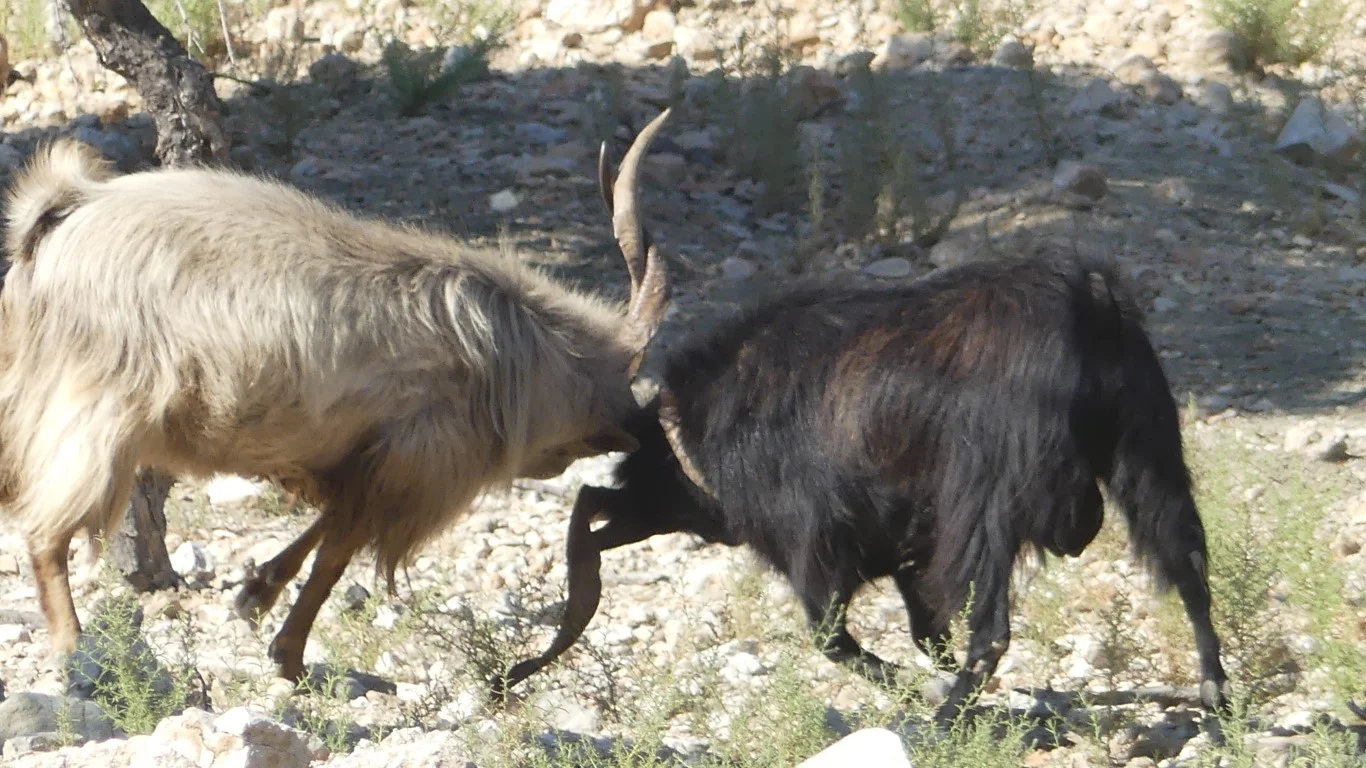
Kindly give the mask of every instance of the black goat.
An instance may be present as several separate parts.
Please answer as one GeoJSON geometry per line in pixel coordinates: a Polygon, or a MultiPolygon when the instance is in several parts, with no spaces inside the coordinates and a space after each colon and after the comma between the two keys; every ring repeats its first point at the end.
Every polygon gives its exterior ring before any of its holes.
{"type": "Polygon", "coordinates": [[[1102,527],[1102,482],[1125,515],[1133,546],[1162,589],[1176,586],[1194,629],[1202,679],[1198,695],[1207,707],[1222,708],[1228,689],[1210,616],[1204,529],[1191,493],[1176,405],[1137,308],[1107,265],[1071,258],[977,262],[891,287],[808,286],[784,292],[669,356],[656,405],[627,428],[641,443],[615,470],[619,488],[583,487],[571,517],[569,607],[559,634],[546,654],[519,664],[494,683],[496,695],[552,661],[581,634],[599,603],[599,552],[662,533],[686,530],[711,542],[750,546],[788,579],[815,629],[833,605],[838,619],[823,653],[879,681],[894,676],[895,667],[860,647],[844,625],[843,610],[862,583],[892,576],[905,602],[915,643],[946,669],[948,625],[972,594],[966,662],[936,717],[945,723],[993,671],[1010,640],[1008,605],[1011,568],[1023,546],[1060,556],[1080,554],[1102,527]],[[595,532],[588,525],[597,518],[608,522],[595,532]]]}

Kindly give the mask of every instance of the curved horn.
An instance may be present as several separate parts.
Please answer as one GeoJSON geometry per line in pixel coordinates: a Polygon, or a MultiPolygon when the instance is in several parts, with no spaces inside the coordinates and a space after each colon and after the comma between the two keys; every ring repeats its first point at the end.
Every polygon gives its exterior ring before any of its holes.
{"type": "Polygon", "coordinates": [[[610,188],[606,186],[605,142],[600,154],[599,171],[600,191],[612,217],[613,231],[633,278],[633,297],[644,272],[645,260],[650,240],[649,235],[639,219],[638,178],[641,164],[652,143],[671,113],[671,109],[665,109],[640,131],[622,160],[615,181],[610,188]]]}
{"type": "MultiPolygon", "coordinates": [[[[615,228],[613,178],[607,162],[608,148],[607,141],[603,141],[600,146],[598,162],[598,184],[601,198],[614,224],[614,237],[618,236],[615,228]]],[[[639,272],[640,266],[637,259],[633,259],[627,251],[627,244],[618,239],[618,243],[625,257],[630,278],[632,304],[641,278],[639,272]]]]}
{"type": "Polygon", "coordinates": [[[605,141],[600,149],[598,174],[600,194],[612,217],[614,234],[624,257],[631,277],[631,294],[626,335],[628,343],[638,351],[631,361],[632,375],[640,364],[644,349],[662,318],[671,292],[667,268],[654,246],[648,231],[640,220],[638,186],[640,166],[650,146],[671,114],[670,108],[664,110],[641,130],[623,159],[615,182],[609,186],[605,141]]]}
{"type": "Polygon", "coordinates": [[[676,402],[667,387],[661,386],[659,393],[659,404],[658,419],[667,440],[682,470],[692,483],[708,496],[714,497],[715,493],[684,447],[680,433],[678,410],[676,402]]]}
{"type": "Polygon", "coordinates": [[[593,519],[601,510],[599,499],[603,489],[585,485],[580,491],[570,517],[567,546],[568,596],[563,620],[549,647],[539,656],[524,660],[512,666],[506,674],[494,676],[490,681],[490,694],[495,701],[503,700],[510,688],[552,663],[573,645],[586,629],[599,605],[602,585],[600,575],[601,563],[600,550],[594,540],[590,525],[593,519]]]}

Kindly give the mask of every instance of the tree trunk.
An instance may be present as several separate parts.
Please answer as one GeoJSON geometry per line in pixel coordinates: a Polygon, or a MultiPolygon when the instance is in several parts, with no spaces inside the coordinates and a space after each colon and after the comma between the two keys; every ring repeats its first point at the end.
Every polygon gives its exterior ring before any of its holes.
{"type": "Polygon", "coordinates": [[[176,478],[154,470],[144,470],[139,472],[135,489],[121,529],[111,538],[106,555],[112,565],[137,592],[147,592],[174,587],[180,583],[180,579],[171,566],[165,542],[166,526],[164,506],[176,478]]]}
{"type": "MultiPolygon", "coordinates": [[[[186,164],[227,164],[228,141],[222,126],[222,106],[213,87],[212,77],[139,0],[67,0],[68,7],[95,49],[101,65],[125,77],[141,95],[144,110],[153,117],[158,131],[157,156],[163,166],[186,164]]],[[[133,588],[142,592],[172,587],[181,581],[170,564],[164,538],[166,531],[164,506],[175,478],[151,469],[140,470],[131,502],[120,531],[112,537],[107,555],[133,588]]]]}
{"type": "Polygon", "coordinates": [[[158,134],[157,155],[163,165],[190,163],[227,163],[228,144],[221,118],[222,106],[213,87],[212,76],[203,66],[191,58],[185,49],[139,0],[68,0],[68,7],[95,49],[101,65],[125,77],[140,94],[146,111],[154,118],[158,134]]]}

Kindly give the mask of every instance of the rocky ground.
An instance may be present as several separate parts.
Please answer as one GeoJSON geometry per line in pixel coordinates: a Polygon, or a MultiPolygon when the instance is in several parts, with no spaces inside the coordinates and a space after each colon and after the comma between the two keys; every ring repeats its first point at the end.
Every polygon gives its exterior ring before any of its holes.
{"type": "MultiPolygon", "coordinates": [[[[1226,597],[1252,595],[1220,616],[1243,685],[1263,693],[1235,733],[1180,702],[1105,703],[1118,690],[1193,683],[1194,656],[1180,610],[1155,600],[1124,554],[1122,525],[1113,522],[1087,556],[1020,579],[1014,641],[983,703],[1015,714],[1054,712],[1055,735],[1028,728],[1005,763],[993,739],[940,742],[881,693],[813,653],[788,591],[742,553],[668,535],[605,555],[605,600],[582,648],[525,685],[528,697],[504,711],[483,701],[479,680],[548,640],[563,586],[564,521],[577,486],[605,480],[611,458],[580,462],[562,477],[490,497],[416,561],[395,597],[373,581],[371,560],[358,559],[317,622],[306,660],[354,675],[319,675],[313,692],[290,693],[264,656],[288,600],[255,633],[230,610],[245,564],[269,559],[310,521],[266,487],[236,477],[180,484],[172,494],[169,543],[187,586],[141,598],[143,639],[158,652],[171,677],[119,690],[123,709],[63,698],[19,538],[0,537],[0,760],[21,765],[526,765],[569,749],[606,750],[636,744],[691,762],[745,752],[744,765],[791,765],[859,726],[896,729],[917,764],[1147,765],[1351,764],[1332,734],[1362,737],[1348,695],[1366,703],[1366,463],[1366,336],[1366,213],[1360,157],[1366,15],[1346,16],[1340,58],[1251,76],[1233,72],[1238,46],[1186,0],[1044,2],[991,51],[904,32],[893,15],[857,4],[784,3],[781,24],[763,4],[704,0],[672,9],[625,0],[526,0],[489,76],[403,117],[378,62],[383,41],[397,29],[413,46],[437,44],[444,31],[433,8],[384,2],[317,2],[256,12],[216,61],[234,140],[233,160],[363,211],[449,229],[490,245],[502,239],[561,277],[619,294],[626,283],[594,185],[595,146],[606,137],[623,146],[662,105],[680,106],[647,165],[648,222],[675,262],[680,286],[660,346],[796,269],[861,271],[871,280],[904,279],[984,254],[1073,249],[1115,257],[1138,287],[1184,415],[1226,597]],[[849,120],[872,120],[855,73],[869,59],[890,85],[884,119],[918,147],[920,196],[938,214],[961,193],[953,224],[939,243],[916,245],[913,231],[854,241],[840,233],[850,167],[838,150],[849,120]],[[803,179],[789,210],[772,210],[764,181],[743,177],[732,162],[750,126],[708,73],[720,64],[751,77],[758,64],[738,53],[743,29],[754,46],[774,41],[798,67],[779,81],[802,119],[765,142],[817,148],[825,194],[826,218],[813,227],[803,179]],[[194,708],[158,723],[155,704],[188,692],[194,708]]],[[[12,173],[42,139],[71,132],[132,170],[149,164],[156,137],[133,92],[79,41],[58,55],[17,61],[1,110],[0,175],[12,173]]],[[[879,653],[923,669],[893,589],[860,596],[853,631],[879,653]]],[[[74,592],[85,619],[115,583],[95,566],[78,566],[74,592]]]]}

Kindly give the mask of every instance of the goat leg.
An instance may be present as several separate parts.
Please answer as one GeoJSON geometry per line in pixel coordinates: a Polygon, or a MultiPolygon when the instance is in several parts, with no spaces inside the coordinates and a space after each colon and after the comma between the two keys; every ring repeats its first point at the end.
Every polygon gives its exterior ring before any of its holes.
{"type": "Polygon", "coordinates": [[[362,543],[353,531],[337,537],[334,531],[329,531],[322,540],[310,575],[304,584],[296,601],[291,607],[284,623],[268,648],[269,656],[277,665],[279,676],[297,683],[301,679],[304,668],[303,653],[313,622],[330,592],[344,572],[351,559],[362,543]]]}
{"type": "Polygon", "coordinates": [[[1202,678],[1199,690],[1201,701],[1206,708],[1217,713],[1227,713],[1230,696],[1228,679],[1220,661],[1220,642],[1212,624],[1210,598],[1203,556],[1199,551],[1192,551],[1184,562],[1178,557],[1173,557],[1166,570],[1170,581],[1174,582],[1193,628],[1202,678]]]}
{"type": "Polygon", "coordinates": [[[899,667],[864,649],[848,630],[845,616],[851,595],[824,588],[803,590],[801,601],[807,616],[810,630],[816,638],[822,654],[831,661],[851,668],[866,679],[889,690],[895,690],[899,675],[899,667]]]}
{"type": "Polygon", "coordinates": [[[265,564],[243,584],[234,601],[235,610],[238,616],[246,620],[255,630],[260,618],[271,610],[287,583],[297,575],[307,556],[321,541],[326,529],[324,523],[327,518],[325,512],[287,547],[265,564]]]}
{"type": "Polygon", "coordinates": [[[938,620],[919,592],[916,573],[911,568],[905,568],[893,574],[893,579],[901,595],[907,611],[911,634],[914,642],[931,661],[936,669],[946,672],[952,672],[957,665],[948,648],[948,627],[938,620]]]}
{"type": "Polygon", "coordinates": [[[39,600],[48,628],[51,646],[58,658],[63,660],[76,651],[81,629],[70,588],[68,551],[72,535],[67,533],[36,541],[31,538],[28,543],[31,565],[35,578],[39,600]]]}
{"type": "Polygon", "coordinates": [[[936,712],[935,720],[941,727],[948,728],[959,715],[967,701],[995,671],[1010,642],[1009,603],[1004,594],[988,595],[989,607],[983,610],[974,610],[971,625],[966,661],[946,699],[936,712]]]}

